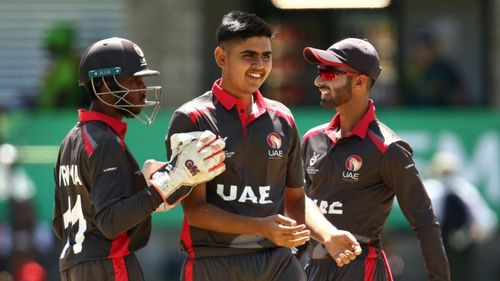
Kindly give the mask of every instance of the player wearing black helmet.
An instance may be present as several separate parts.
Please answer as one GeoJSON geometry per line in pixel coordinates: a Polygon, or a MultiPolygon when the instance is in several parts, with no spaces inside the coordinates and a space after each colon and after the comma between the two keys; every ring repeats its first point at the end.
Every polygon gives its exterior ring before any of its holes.
{"type": "Polygon", "coordinates": [[[158,98],[162,87],[146,87],[143,76],[156,75],[160,72],[148,68],[144,55],[139,46],[128,40],[114,37],[96,42],[87,49],[81,58],[79,83],[87,89],[91,97],[90,110],[79,110],[77,124],[70,131],[62,142],[54,171],[55,181],[55,201],[53,228],[57,236],[64,244],[60,257],[61,281],[94,280],[144,280],[142,271],[134,252],[147,244],[151,229],[151,213],[164,202],[177,203],[168,199],[181,185],[192,185],[209,180],[224,171],[223,156],[224,141],[208,131],[172,136],[172,149],[177,153],[168,164],[164,164],[151,160],[145,165],[144,176],[124,140],[128,125],[122,121],[123,117],[135,117],[150,125],[154,119],[154,115],[140,117],[143,107],[159,107],[159,100],[147,101],[147,92],[158,98]]]}

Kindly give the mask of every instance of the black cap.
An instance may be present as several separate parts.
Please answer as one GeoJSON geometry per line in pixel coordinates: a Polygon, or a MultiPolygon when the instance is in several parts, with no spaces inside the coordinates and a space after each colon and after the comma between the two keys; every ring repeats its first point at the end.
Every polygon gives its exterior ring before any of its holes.
{"type": "Polygon", "coordinates": [[[336,66],[348,65],[355,70],[368,76],[374,80],[377,79],[381,71],[378,53],[373,46],[366,39],[348,38],[340,41],[334,44],[326,50],[317,49],[309,47],[306,47],[303,52],[303,56],[307,62],[317,64],[322,64],[336,66]]]}
{"type": "Polygon", "coordinates": [[[92,78],[112,75],[121,76],[146,76],[159,75],[158,71],[148,69],[144,54],[139,46],[130,40],[116,37],[112,37],[93,43],[83,54],[80,62],[79,85],[83,85],[92,78]]]}

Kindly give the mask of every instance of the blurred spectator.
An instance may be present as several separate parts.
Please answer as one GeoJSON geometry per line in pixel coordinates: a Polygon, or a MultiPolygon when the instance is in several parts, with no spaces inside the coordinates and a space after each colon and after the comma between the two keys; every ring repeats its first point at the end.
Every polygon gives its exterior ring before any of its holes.
{"type": "Polygon", "coordinates": [[[404,65],[401,89],[401,98],[403,104],[417,106],[442,106],[463,105],[469,103],[463,81],[458,71],[452,63],[440,53],[438,38],[430,29],[424,28],[420,28],[416,33],[413,39],[413,51],[408,62],[404,65]]]}
{"type": "Polygon", "coordinates": [[[48,249],[52,244],[50,240],[39,238],[44,237],[51,237],[50,229],[43,234],[37,223],[34,208],[35,186],[27,174],[18,164],[18,151],[12,144],[0,144],[0,205],[1,209],[0,232],[0,270],[7,274],[14,274],[14,281],[45,281],[46,271],[40,264],[35,261],[37,255],[42,254],[40,249],[48,249]]]}
{"type": "Polygon", "coordinates": [[[428,168],[430,178],[424,181],[425,186],[433,205],[434,211],[441,225],[444,244],[450,264],[452,280],[461,281],[475,280],[471,267],[475,259],[474,252],[478,245],[489,240],[495,234],[497,227],[497,217],[482,197],[477,188],[460,176],[457,159],[454,154],[447,152],[438,152],[433,157],[428,168]]]}
{"type": "Polygon", "coordinates": [[[75,51],[75,31],[71,25],[63,23],[55,25],[46,32],[44,46],[48,52],[50,57],[50,62],[48,68],[44,74],[41,90],[40,107],[46,109],[64,107],[85,107],[89,104],[88,95],[84,93],[83,88],[79,87],[74,78],[78,76],[79,62],[79,58],[75,51]]]}

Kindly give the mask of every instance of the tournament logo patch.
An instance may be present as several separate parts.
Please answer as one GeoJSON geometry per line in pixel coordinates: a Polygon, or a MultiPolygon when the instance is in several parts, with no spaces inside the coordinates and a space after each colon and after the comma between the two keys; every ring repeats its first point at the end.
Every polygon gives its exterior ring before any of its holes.
{"type": "Polygon", "coordinates": [[[320,171],[319,170],[319,169],[313,166],[317,163],[317,162],[321,155],[320,153],[314,152],[313,153],[313,154],[309,160],[309,164],[306,168],[306,172],[310,175],[313,175],[320,171]]]}
{"type": "Polygon", "coordinates": [[[351,155],[346,159],[345,164],[346,169],[352,172],[354,172],[358,171],[361,167],[363,162],[361,157],[357,155],[351,155]]]}
{"type": "Polygon", "coordinates": [[[309,161],[309,166],[313,166],[316,162],[320,156],[320,154],[315,152],[313,152],[313,154],[309,161]]]}
{"type": "Polygon", "coordinates": [[[267,135],[267,143],[271,149],[280,149],[282,144],[281,136],[278,134],[273,132],[267,135]]]}

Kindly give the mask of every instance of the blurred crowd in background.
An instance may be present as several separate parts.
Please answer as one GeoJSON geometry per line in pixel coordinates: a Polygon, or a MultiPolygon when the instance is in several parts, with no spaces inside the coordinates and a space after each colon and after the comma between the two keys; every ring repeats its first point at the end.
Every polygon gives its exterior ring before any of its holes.
{"type": "MultiPolygon", "coordinates": [[[[47,112],[72,111],[89,103],[86,93],[77,84],[79,57],[82,49],[98,39],[113,36],[125,37],[140,43],[148,57],[150,66],[162,72],[160,84],[164,85],[163,109],[170,109],[200,94],[220,74],[212,58],[215,45],[215,29],[221,16],[231,10],[238,9],[255,13],[272,23],[277,32],[273,44],[273,70],[263,89],[264,94],[293,108],[315,106],[320,98],[311,82],[316,72],[302,61],[302,50],[305,45],[323,48],[344,37],[368,38],[381,53],[382,73],[373,90],[373,97],[381,109],[412,110],[416,108],[496,112],[500,107],[500,83],[495,75],[500,67],[495,61],[500,55],[500,34],[494,34],[500,22],[494,15],[500,14],[500,5],[494,0],[445,0],[437,2],[430,0],[391,0],[388,7],[376,9],[279,10],[269,0],[239,1],[220,0],[216,6],[202,0],[176,1],[122,0],[105,3],[101,1],[27,0],[0,0],[0,136],[0,281],[36,281],[57,280],[57,266],[60,244],[52,234],[51,221],[37,217],[36,197],[45,194],[44,200],[53,200],[53,184],[38,187],[24,168],[16,146],[10,144],[9,128],[16,125],[4,121],[20,112],[47,112]]],[[[425,167],[420,167],[437,216],[443,227],[443,235],[455,280],[500,280],[500,270],[492,270],[482,278],[470,276],[482,269],[471,266],[486,244],[492,249],[498,249],[497,212],[483,192],[463,175],[467,165],[456,159],[457,155],[436,152],[425,167]]],[[[152,281],[178,280],[181,258],[177,251],[178,228],[154,230],[151,244],[140,257],[152,281]]],[[[409,233],[387,233],[388,245],[388,254],[396,280],[419,280],[407,278],[412,262],[403,258],[403,250],[397,246],[405,243],[405,237],[414,235],[409,233]]],[[[493,133],[498,140],[500,122],[494,122],[493,133]]],[[[42,163],[51,174],[53,163],[42,163]]],[[[492,173],[500,174],[499,166],[492,166],[492,173]]],[[[500,151],[493,150],[496,160],[500,159],[500,151]]]]}

